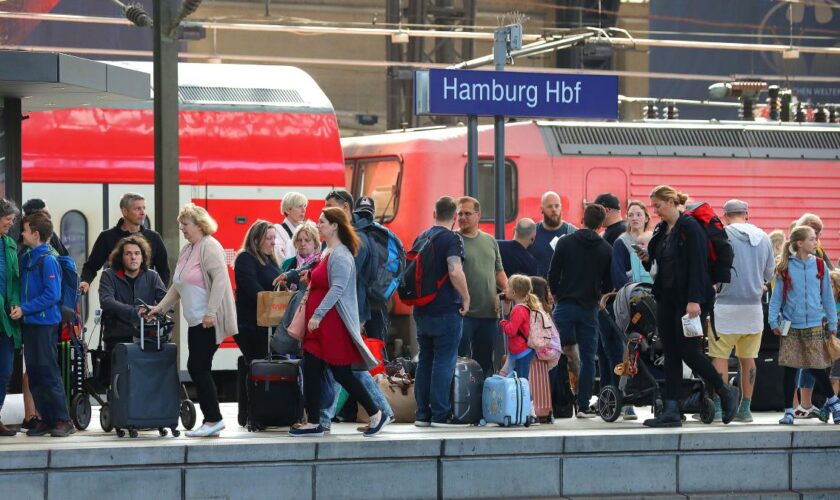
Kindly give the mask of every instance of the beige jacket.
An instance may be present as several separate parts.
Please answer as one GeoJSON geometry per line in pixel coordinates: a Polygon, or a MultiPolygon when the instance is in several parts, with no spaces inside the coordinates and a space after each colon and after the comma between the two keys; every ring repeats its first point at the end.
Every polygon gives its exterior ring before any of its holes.
{"type": "MultiPolygon", "coordinates": [[[[227,337],[238,334],[237,319],[234,298],[224,250],[220,243],[211,236],[205,236],[201,245],[200,266],[206,283],[209,288],[207,314],[215,316],[216,320],[215,336],[218,345],[227,337]]],[[[175,286],[171,286],[166,295],[159,304],[163,311],[169,310],[180,300],[180,296],[175,286]]],[[[187,243],[180,251],[179,257],[192,245],[187,243]]]]}

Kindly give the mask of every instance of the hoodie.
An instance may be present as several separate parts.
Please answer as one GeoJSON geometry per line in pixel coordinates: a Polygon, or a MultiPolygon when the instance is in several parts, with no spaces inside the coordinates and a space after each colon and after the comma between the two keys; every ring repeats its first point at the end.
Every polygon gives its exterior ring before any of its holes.
{"type": "Polygon", "coordinates": [[[56,257],[52,255],[52,249],[46,242],[20,255],[19,261],[20,265],[21,283],[20,298],[24,324],[45,325],[58,325],[61,321],[61,315],[59,305],[61,294],[61,271],[56,257]]]}
{"type": "Polygon", "coordinates": [[[817,277],[818,271],[815,256],[809,256],[805,261],[793,256],[788,261],[788,273],[791,284],[786,288],[783,284],[783,278],[777,274],[776,282],[769,306],[768,322],[771,328],[777,328],[779,324],[779,311],[783,312],[785,318],[791,321],[791,327],[799,329],[811,328],[821,326],[825,317],[828,322],[828,329],[836,334],[837,328],[837,316],[828,269],[824,273],[821,287],[817,277]],[[784,302],[785,287],[787,293],[784,302]]]}
{"type": "Polygon", "coordinates": [[[755,305],[760,304],[764,284],[772,279],[775,262],[772,246],[768,236],[760,229],[750,223],[735,223],[725,227],[726,232],[734,251],[734,259],[731,283],[722,285],[716,300],[716,304],[739,305],[755,305]]]}
{"type": "Polygon", "coordinates": [[[612,247],[594,231],[584,228],[558,240],[549,268],[548,279],[549,285],[556,302],[573,302],[585,308],[597,308],[601,293],[611,291],[610,267],[612,254],[612,247]]]}
{"type": "Polygon", "coordinates": [[[122,229],[124,219],[120,218],[115,226],[100,233],[95,242],[87,260],[82,269],[81,276],[81,281],[89,284],[94,280],[99,269],[106,264],[110,254],[116,246],[120,239],[137,234],[144,237],[151,247],[151,267],[158,272],[165,285],[169,282],[170,274],[167,252],[160,235],[156,232],[141,226],[139,233],[131,233],[122,229]]]}

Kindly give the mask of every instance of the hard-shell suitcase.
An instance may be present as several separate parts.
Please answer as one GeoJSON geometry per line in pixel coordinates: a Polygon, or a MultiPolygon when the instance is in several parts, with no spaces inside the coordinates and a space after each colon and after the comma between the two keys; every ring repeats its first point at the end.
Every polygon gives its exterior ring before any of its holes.
{"type": "Polygon", "coordinates": [[[485,380],[482,399],[483,415],[482,423],[495,423],[506,427],[512,425],[530,425],[531,404],[530,391],[528,380],[518,377],[514,371],[508,376],[494,375],[485,380]]]}
{"type": "Polygon", "coordinates": [[[476,424],[481,420],[482,414],[481,400],[484,380],[484,372],[480,365],[472,359],[459,357],[456,363],[451,389],[452,414],[457,419],[465,423],[476,424]]]}
{"type": "Polygon", "coordinates": [[[536,417],[541,420],[550,423],[554,421],[553,412],[551,386],[549,378],[549,362],[535,358],[532,361],[530,368],[529,381],[531,393],[533,397],[532,403],[536,417]]]}
{"type": "MultiPolygon", "coordinates": [[[[252,432],[265,429],[267,427],[281,427],[290,426],[301,421],[303,410],[303,398],[301,393],[299,360],[283,359],[271,359],[271,350],[269,346],[269,359],[252,360],[248,368],[247,385],[247,429],[252,432]]],[[[271,337],[271,328],[268,328],[268,342],[271,337]]]]}
{"type": "MultiPolygon", "coordinates": [[[[179,436],[177,428],[180,416],[181,388],[178,372],[177,346],[173,343],[162,343],[159,328],[156,339],[143,338],[137,343],[127,343],[119,344],[112,350],[111,367],[111,386],[108,392],[108,407],[110,423],[121,438],[127,429],[131,437],[137,437],[137,430],[146,429],[158,429],[161,435],[166,435],[166,428],[171,429],[173,436],[179,436]]],[[[146,332],[142,315],[140,332],[146,332]]]]}

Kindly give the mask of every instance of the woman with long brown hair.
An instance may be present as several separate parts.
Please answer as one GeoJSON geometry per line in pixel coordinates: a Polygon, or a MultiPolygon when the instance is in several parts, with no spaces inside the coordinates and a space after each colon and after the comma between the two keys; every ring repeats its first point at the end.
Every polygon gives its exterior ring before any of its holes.
{"type": "Polygon", "coordinates": [[[669,186],[662,185],[655,188],[651,193],[650,198],[654,211],[662,220],[656,227],[647,251],[636,252],[647,269],[656,261],[658,270],[652,289],[657,305],[657,328],[662,341],[665,361],[664,411],[658,417],[644,421],[644,425],[652,427],[681,427],[681,413],[678,401],[682,385],[682,369],[683,361],[720,396],[723,423],[727,424],[733,419],[739,403],[739,392],[725,383],[703,352],[702,337],[685,337],[681,317],[695,318],[713,303],[715,292],[708,269],[708,238],[699,223],[681,210],[689,197],[669,186]]]}
{"type": "Polygon", "coordinates": [[[379,364],[366,346],[361,336],[356,291],[356,271],[353,257],[359,249],[360,241],[353,229],[345,212],[339,208],[325,208],[319,218],[318,227],[321,238],[327,243],[327,249],[322,253],[320,262],[312,269],[305,306],[307,329],[302,345],[304,352],[304,390],[308,423],[289,431],[290,436],[323,436],[324,428],[320,423],[321,374],[328,367],[335,378],[364,408],[370,416],[370,424],[363,434],[367,437],[376,435],[388,422],[365,388],[352,373],[351,366],[363,364],[369,369],[379,364]]]}

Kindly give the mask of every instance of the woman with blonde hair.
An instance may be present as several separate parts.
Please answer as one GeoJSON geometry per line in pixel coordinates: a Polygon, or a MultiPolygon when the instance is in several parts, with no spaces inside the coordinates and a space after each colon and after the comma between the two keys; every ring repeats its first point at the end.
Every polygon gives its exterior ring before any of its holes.
{"type": "Polygon", "coordinates": [[[296,269],[307,268],[318,259],[320,251],[320,239],[317,226],[312,221],[305,221],[298,226],[293,235],[292,241],[295,251],[295,255],[291,256],[281,263],[281,271],[286,272],[296,269]]]}
{"type": "Polygon", "coordinates": [[[353,376],[351,365],[365,365],[367,370],[376,366],[378,362],[368,349],[361,335],[361,326],[359,322],[354,256],[358,251],[361,241],[351,226],[347,214],[340,208],[328,207],[323,210],[318,223],[318,231],[328,246],[318,263],[310,273],[308,296],[305,300],[305,317],[307,326],[302,345],[304,351],[303,372],[307,423],[290,430],[289,434],[294,437],[312,437],[323,436],[325,430],[320,421],[320,402],[323,370],[329,369],[338,383],[361,404],[370,417],[369,427],[363,432],[364,437],[376,436],[389,421],[359,380],[353,376]]]}
{"type": "Polygon", "coordinates": [[[185,433],[189,437],[206,437],[217,436],[225,427],[219,407],[218,397],[212,375],[212,361],[220,343],[227,337],[238,334],[237,317],[224,249],[213,236],[219,226],[206,209],[189,202],[183,207],[178,216],[179,228],[188,243],[181,249],[172,279],[172,285],[160,303],[150,309],[149,316],[169,311],[180,300],[183,315],[189,327],[187,334],[189,354],[187,368],[195,386],[204,419],[201,428],[185,433]]]}
{"type": "Polygon", "coordinates": [[[657,327],[663,346],[665,361],[664,411],[658,417],[644,421],[644,425],[651,427],[681,427],[681,413],[678,401],[682,386],[682,369],[683,361],[720,396],[723,423],[728,424],[734,417],[739,404],[739,391],[726,384],[703,352],[702,337],[686,337],[683,330],[682,317],[695,318],[703,314],[703,307],[708,307],[713,303],[715,292],[708,269],[708,238],[699,223],[680,209],[686,204],[689,196],[663,184],[651,192],[650,198],[654,213],[662,219],[655,229],[646,251],[636,253],[647,269],[655,262],[659,268],[652,289],[657,305],[657,327]]]}
{"type": "Polygon", "coordinates": [[[283,263],[287,258],[295,256],[295,249],[292,243],[295,230],[305,221],[308,200],[306,196],[301,193],[292,191],[285,194],[282,199],[281,204],[281,211],[284,217],[283,222],[274,226],[277,232],[275,244],[275,252],[278,262],[283,263]]]}
{"type": "Polygon", "coordinates": [[[826,402],[822,412],[816,415],[825,422],[831,412],[836,423],[840,423],[840,401],[833,392],[826,370],[832,363],[827,346],[828,337],[837,334],[837,316],[829,273],[825,266],[819,264],[816,254],[818,244],[816,232],[809,226],[798,226],[791,231],[788,243],[784,246],[780,261],[776,269],[776,281],[769,307],[769,323],[775,335],[780,336],[779,365],[784,367],[785,414],[778,423],[791,426],[794,422],[793,400],[797,367],[805,369],[814,377],[816,385],[826,394],[833,395],[826,402]],[[822,324],[825,317],[828,324],[822,324]]]}

